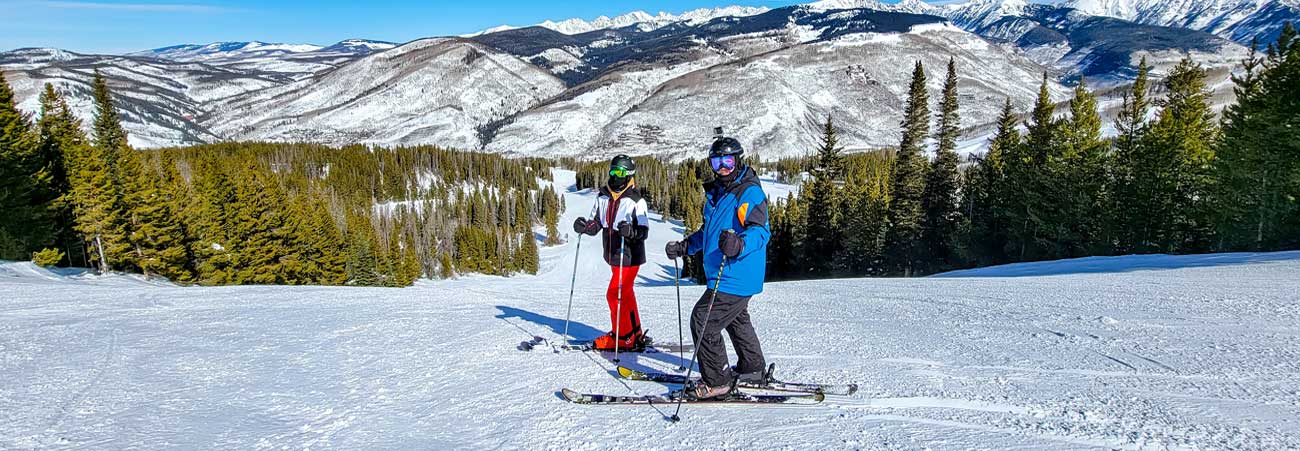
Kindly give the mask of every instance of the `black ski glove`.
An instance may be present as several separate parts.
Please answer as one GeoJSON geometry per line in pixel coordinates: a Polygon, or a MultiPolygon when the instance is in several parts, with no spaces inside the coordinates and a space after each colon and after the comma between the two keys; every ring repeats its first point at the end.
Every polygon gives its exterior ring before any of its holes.
{"type": "Polygon", "coordinates": [[[737,257],[743,250],[745,244],[743,238],[738,235],[732,230],[726,230],[720,235],[719,242],[719,247],[724,256],[731,258],[737,257]]]}
{"type": "Polygon", "coordinates": [[[669,241],[665,247],[665,252],[670,259],[676,259],[687,255],[687,246],[685,241],[669,241]]]}
{"type": "Polygon", "coordinates": [[[625,221],[619,223],[617,229],[620,234],[626,239],[633,239],[637,238],[637,234],[636,229],[632,225],[625,221]]]}
{"type": "Polygon", "coordinates": [[[575,232],[593,236],[597,234],[601,229],[600,223],[596,219],[586,220],[581,217],[575,220],[574,227],[575,232]]]}

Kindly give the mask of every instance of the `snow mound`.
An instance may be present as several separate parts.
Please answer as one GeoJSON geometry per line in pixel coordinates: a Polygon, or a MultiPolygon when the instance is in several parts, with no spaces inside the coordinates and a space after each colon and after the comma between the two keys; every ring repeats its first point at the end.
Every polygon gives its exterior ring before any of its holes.
{"type": "Polygon", "coordinates": [[[1021,263],[949,272],[932,276],[940,278],[971,277],[1020,277],[1099,273],[1110,273],[1155,270],[1166,270],[1246,264],[1258,264],[1274,262],[1300,262],[1300,250],[1289,252],[1259,253],[1230,253],[1187,255],[1136,255],[1109,257],[1091,257],[1040,262],[1021,263]]]}
{"type": "Polygon", "coordinates": [[[142,286],[170,286],[171,284],[159,279],[147,279],[139,275],[118,273],[103,275],[99,275],[85,268],[47,268],[36,265],[31,262],[0,261],[0,284],[49,284],[86,283],[100,285],[142,286]]]}

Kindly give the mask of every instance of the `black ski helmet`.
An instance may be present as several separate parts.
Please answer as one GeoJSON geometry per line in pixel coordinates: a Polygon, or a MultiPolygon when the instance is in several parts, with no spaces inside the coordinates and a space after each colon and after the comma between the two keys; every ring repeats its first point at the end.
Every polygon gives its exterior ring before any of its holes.
{"type": "Polygon", "coordinates": [[[731,155],[739,156],[743,154],[744,150],[740,142],[732,137],[716,137],[710,149],[709,157],[713,157],[731,155]]]}
{"type": "Polygon", "coordinates": [[[626,188],[631,179],[635,175],[636,167],[634,160],[626,155],[621,154],[616,156],[611,160],[609,168],[610,171],[607,186],[614,191],[620,191],[626,188]],[[620,169],[626,174],[617,177],[614,173],[616,169],[620,169]]]}

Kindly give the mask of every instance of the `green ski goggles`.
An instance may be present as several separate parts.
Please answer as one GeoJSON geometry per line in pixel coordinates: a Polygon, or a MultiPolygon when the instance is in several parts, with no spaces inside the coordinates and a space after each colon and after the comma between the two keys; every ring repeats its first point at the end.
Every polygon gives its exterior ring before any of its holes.
{"type": "Polygon", "coordinates": [[[618,167],[614,167],[609,171],[609,175],[613,177],[626,177],[634,175],[635,171],[624,168],[618,167]]]}

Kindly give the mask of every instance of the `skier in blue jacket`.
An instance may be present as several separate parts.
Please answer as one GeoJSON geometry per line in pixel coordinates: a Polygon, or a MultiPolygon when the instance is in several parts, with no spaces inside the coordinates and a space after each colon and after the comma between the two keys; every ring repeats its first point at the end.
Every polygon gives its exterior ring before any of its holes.
{"type": "Polygon", "coordinates": [[[709,287],[696,304],[691,314],[691,332],[699,346],[696,353],[703,382],[688,390],[687,395],[700,399],[723,397],[734,390],[736,379],[765,380],[768,375],[764,373],[765,360],[747,308],[751,297],[762,291],[765,274],[767,244],[770,237],[767,197],[754,170],[742,162],[743,148],[736,139],[718,136],[711,147],[709,161],[716,177],[704,186],[706,193],[702,228],[683,241],[669,242],[665,249],[667,256],[673,259],[702,252],[709,287]],[[734,369],[728,366],[726,349],[720,333],[726,329],[739,359],[734,369]]]}

